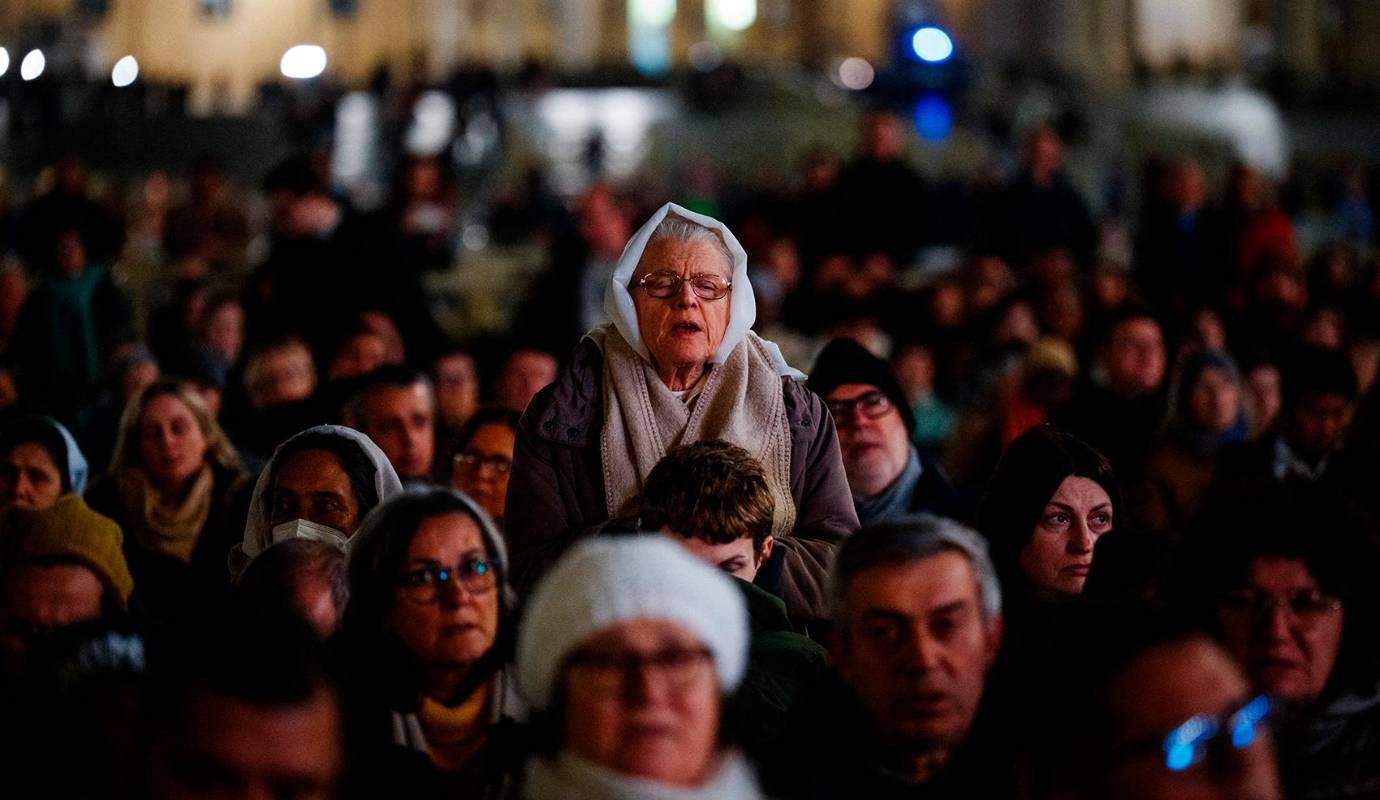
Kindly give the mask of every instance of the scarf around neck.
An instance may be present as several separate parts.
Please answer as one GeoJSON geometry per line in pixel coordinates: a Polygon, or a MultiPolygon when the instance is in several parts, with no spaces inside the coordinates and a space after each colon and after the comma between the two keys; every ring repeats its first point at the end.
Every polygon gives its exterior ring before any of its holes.
{"type": "Polygon", "coordinates": [[[853,494],[854,503],[861,524],[866,525],[900,515],[909,511],[916,487],[923,470],[916,448],[912,445],[906,465],[900,475],[880,494],[874,497],[864,497],[853,494]]]}
{"type": "Polygon", "coordinates": [[[531,800],[760,800],[762,795],[751,769],[742,757],[735,753],[726,754],[714,774],[702,786],[690,788],[675,787],[619,774],[566,752],[551,760],[540,757],[533,758],[526,769],[525,796],[531,800]]]}
{"type": "Polygon", "coordinates": [[[791,436],[783,399],[782,378],[757,336],[749,333],[721,365],[710,367],[691,402],[684,402],[667,388],[648,361],[635,352],[618,332],[606,327],[590,334],[603,351],[604,418],[600,441],[607,509],[611,520],[636,515],[645,478],[668,451],[675,447],[707,440],[724,440],[745,449],[761,462],[774,500],[773,535],[778,537],[792,534],[797,513],[790,488],[791,436]]]}
{"type": "Polygon", "coordinates": [[[184,563],[190,563],[201,533],[210,515],[214,482],[213,472],[209,464],[203,464],[185,498],[178,502],[166,498],[152,483],[142,469],[134,468],[127,470],[119,480],[118,486],[130,530],[125,531],[145,549],[170,556],[184,563]]]}

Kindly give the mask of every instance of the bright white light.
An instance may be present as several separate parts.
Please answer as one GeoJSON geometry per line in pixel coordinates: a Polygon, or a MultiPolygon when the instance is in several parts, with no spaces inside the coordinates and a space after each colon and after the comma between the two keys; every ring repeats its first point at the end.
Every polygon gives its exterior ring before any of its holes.
{"type": "Polygon", "coordinates": [[[932,63],[937,63],[945,61],[953,55],[954,45],[950,36],[940,28],[932,26],[926,26],[917,30],[912,38],[912,47],[915,53],[921,60],[932,63]]]}
{"type": "Polygon", "coordinates": [[[839,84],[848,89],[858,91],[868,88],[873,82],[875,78],[875,71],[873,66],[863,58],[857,57],[850,57],[843,60],[838,69],[839,84]]]}
{"type": "Polygon", "coordinates": [[[46,64],[46,60],[44,55],[40,49],[34,49],[27,54],[22,61],[20,67],[20,76],[25,81],[31,81],[39,77],[44,71],[46,64]]]}
{"type": "Polygon", "coordinates": [[[8,70],[10,63],[10,57],[6,48],[0,46],[0,76],[3,76],[8,70]]]}
{"type": "Polygon", "coordinates": [[[415,105],[412,122],[405,136],[405,147],[410,154],[425,156],[437,155],[449,146],[455,134],[457,115],[456,105],[448,94],[432,90],[422,94],[415,105]]]}
{"type": "Polygon", "coordinates": [[[757,13],[757,5],[756,0],[710,0],[706,10],[712,23],[731,31],[741,31],[747,29],[756,21],[757,13]]]}
{"type": "Polygon", "coordinates": [[[117,87],[125,87],[131,85],[137,78],[139,71],[139,65],[137,59],[132,55],[127,55],[117,61],[112,70],[111,77],[113,84],[117,87]]]}
{"type": "Polygon", "coordinates": [[[635,26],[640,26],[660,28],[668,26],[674,18],[676,10],[676,0],[629,0],[629,17],[635,26]]]}
{"type": "Polygon", "coordinates": [[[290,48],[283,54],[280,63],[280,71],[286,77],[296,79],[309,79],[317,77],[325,71],[328,61],[326,51],[318,45],[301,44],[290,48]]]}

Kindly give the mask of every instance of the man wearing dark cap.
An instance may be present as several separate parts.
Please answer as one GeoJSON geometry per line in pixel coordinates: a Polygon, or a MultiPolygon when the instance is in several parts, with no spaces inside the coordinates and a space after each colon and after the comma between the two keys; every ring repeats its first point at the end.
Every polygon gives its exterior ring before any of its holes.
{"type": "Polygon", "coordinates": [[[891,367],[851,339],[834,339],[821,351],[807,385],[825,400],[837,428],[846,473],[860,521],[864,526],[911,512],[924,511],[951,516],[957,512],[957,494],[937,464],[921,456],[909,439],[915,420],[891,367]]]}

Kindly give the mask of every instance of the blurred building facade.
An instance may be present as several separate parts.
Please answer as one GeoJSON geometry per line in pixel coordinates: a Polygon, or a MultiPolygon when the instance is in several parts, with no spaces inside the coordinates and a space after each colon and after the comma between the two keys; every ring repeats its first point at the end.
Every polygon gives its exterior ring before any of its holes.
{"type": "Polygon", "coordinates": [[[504,70],[535,61],[566,75],[627,68],[630,60],[652,70],[674,68],[696,58],[728,56],[740,61],[820,64],[851,55],[882,65],[894,60],[907,25],[929,20],[952,30],[961,56],[990,68],[1013,64],[1045,70],[1096,85],[1125,85],[1141,73],[1199,70],[1284,73],[1296,86],[1316,86],[1338,81],[1380,86],[1380,50],[1366,44],[1380,37],[1380,4],[1371,0],[6,0],[0,4],[0,42],[12,51],[57,39],[82,42],[81,65],[95,76],[127,52],[137,55],[144,79],[187,86],[192,110],[231,111],[252,105],[259,86],[278,79],[279,59],[286,48],[305,41],[323,46],[331,57],[327,75],[344,84],[362,85],[384,65],[402,79],[436,80],[463,64],[481,64],[504,70]]]}

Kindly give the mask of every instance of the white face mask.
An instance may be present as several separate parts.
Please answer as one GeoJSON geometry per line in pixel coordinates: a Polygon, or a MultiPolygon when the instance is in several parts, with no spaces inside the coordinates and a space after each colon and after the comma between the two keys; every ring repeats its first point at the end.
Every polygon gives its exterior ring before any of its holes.
{"type": "Polygon", "coordinates": [[[339,530],[300,518],[275,526],[271,532],[271,539],[273,544],[294,539],[304,539],[323,542],[331,545],[343,551],[347,551],[348,543],[348,537],[339,530]]]}

